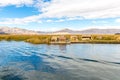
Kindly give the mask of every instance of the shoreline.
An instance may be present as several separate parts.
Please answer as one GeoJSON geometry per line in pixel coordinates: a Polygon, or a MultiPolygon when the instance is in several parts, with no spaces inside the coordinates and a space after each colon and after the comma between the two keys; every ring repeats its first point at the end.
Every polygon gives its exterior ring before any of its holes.
{"type": "Polygon", "coordinates": [[[34,44],[82,44],[80,43],[85,44],[120,44],[120,35],[95,35],[97,34],[89,35],[80,35],[82,34],[74,35],[70,34],[72,35],[14,35],[10,34],[4,35],[6,34],[2,35],[4,34],[0,35],[0,41],[4,40],[9,41],[23,41],[34,44]]]}
{"type": "MultiPolygon", "coordinates": [[[[31,44],[37,44],[35,45],[39,44],[43,44],[54,45],[64,45],[77,44],[120,44],[120,42],[87,42],[81,41],[83,42],[77,42],[65,43],[38,43],[26,42],[31,44]]],[[[11,41],[15,41],[16,40],[9,40],[9,41],[7,40],[0,40],[0,42],[5,41],[10,42],[11,41]]],[[[21,41],[16,41],[17,42],[23,42],[21,41]]],[[[23,41],[24,42],[25,42],[27,41],[23,41]]]]}

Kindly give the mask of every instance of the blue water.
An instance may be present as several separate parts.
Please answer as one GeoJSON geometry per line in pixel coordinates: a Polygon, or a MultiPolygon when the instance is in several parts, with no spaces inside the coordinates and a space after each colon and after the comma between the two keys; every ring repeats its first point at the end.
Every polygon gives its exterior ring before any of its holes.
{"type": "Polygon", "coordinates": [[[17,42],[13,41],[9,42],[5,41],[1,41],[0,44],[0,80],[120,80],[120,44],[80,44],[60,45],[48,45],[44,44],[36,45],[24,42],[17,42]]]}

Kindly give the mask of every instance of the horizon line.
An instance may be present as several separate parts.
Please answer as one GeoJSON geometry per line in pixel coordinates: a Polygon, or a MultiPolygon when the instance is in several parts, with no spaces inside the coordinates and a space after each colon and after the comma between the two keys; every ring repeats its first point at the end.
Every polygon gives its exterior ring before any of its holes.
{"type": "Polygon", "coordinates": [[[120,26],[119,28],[117,27],[103,27],[105,28],[101,27],[102,28],[98,27],[100,28],[92,27],[80,28],[79,29],[69,28],[68,27],[64,28],[60,28],[52,30],[42,29],[37,30],[39,29],[32,29],[26,28],[14,27],[4,26],[0,26],[0,28],[8,27],[9,28],[15,28],[22,29],[35,31],[48,32],[58,31],[68,29],[68,30],[79,31],[87,30],[94,29],[120,29],[120,26]]]}

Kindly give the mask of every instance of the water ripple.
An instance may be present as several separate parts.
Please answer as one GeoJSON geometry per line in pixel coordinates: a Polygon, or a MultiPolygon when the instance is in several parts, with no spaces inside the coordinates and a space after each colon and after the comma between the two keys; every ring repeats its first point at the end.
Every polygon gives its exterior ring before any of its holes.
{"type": "Polygon", "coordinates": [[[120,80],[120,64],[120,58],[119,53],[120,53],[119,49],[120,45],[100,45],[82,44],[62,45],[47,45],[43,44],[39,45],[35,45],[23,42],[17,42],[13,41],[9,42],[3,41],[4,42],[0,42],[0,80],[120,80]]]}

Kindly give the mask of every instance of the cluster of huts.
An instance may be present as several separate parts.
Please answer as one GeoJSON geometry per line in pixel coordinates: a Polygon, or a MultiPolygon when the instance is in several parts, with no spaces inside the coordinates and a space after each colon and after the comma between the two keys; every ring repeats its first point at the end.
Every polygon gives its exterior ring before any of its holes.
{"type": "MultiPolygon", "coordinates": [[[[50,43],[75,43],[79,42],[77,43],[82,42],[86,42],[92,40],[90,41],[95,40],[109,40],[110,38],[110,41],[113,37],[110,35],[99,35],[85,34],[78,35],[76,34],[62,34],[58,33],[60,34],[55,35],[57,34],[52,35],[50,41],[50,43]],[[68,36],[69,36],[69,37],[68,38],[68,36]]],[[[115,34],[115,38],[116,39],[112,39],[115,40],[120,41],[120,35],[119,37],[120,33],[118,34],[115,34]],[[117,38],[116,36],[117,35],[117,38]]],[[[114,35],[113,34],[113,36],[114,36],[114,35]]]]}
{"type": "Polygon", "coordinates": [[[81,40],[79,39],[84,40],[92,40],[92,36],[90,35],[81,35],[83,36],[75,35],[70,35],[70,37],[69,38],[64,35],[52,35],[51,38],[50,42],[53,43],[72,43],[79,42],[81,40]]]}

